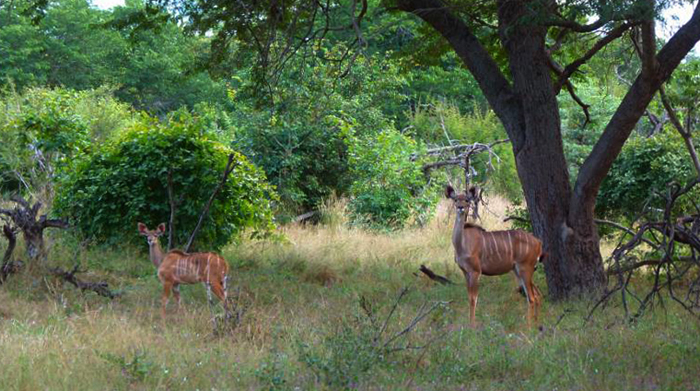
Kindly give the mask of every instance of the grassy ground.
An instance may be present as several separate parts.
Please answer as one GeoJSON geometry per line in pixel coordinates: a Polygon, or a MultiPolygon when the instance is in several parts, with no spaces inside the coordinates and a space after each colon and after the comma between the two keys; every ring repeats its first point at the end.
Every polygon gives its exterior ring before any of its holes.
{"type": "MultiPolygon", "coordinates": [[[[124,294],[114,302],[48,279],[39,281],[26,275],[15,276],[0,289],[0,390],[46,390],[167,389],[172,390],[305,389],[536,390],[699,390],[697,374],[700,369],[700,323],[671,304],[631,324],[622,322],[620,309],[613,305],[584,324],[589,303],[543,303],[542,330],[525,329],[525,300],[517,294],[512,276],[482,278],[477,316],[481,327],[467,328],[468,305],[463,281],[452,261],[450,217],[444,207],[433,223],[423,229],[391,234],[374,234],[346,228],[336,212],[326,225],[314,228],[286,227],[287,243],[241,243],[222,252],[232,265],[232,289],[247,310],[236,330],[216,334],[202,285],[182,287],[184,306],[178,314],[172,302],[166,324],[161,324],[159,312],[160,285],[145,255],[134,250],[80,252],[77,257],[94,272],[83,277],[107,279],[124,294]],[[442,287],[413,274],[422,262],[460,284],[442,287]],[[422,309],[431,308],[435,302],[442,302],[407,333],[400,334],[422,309]],[[396,306],[397,298],[404,287],[410,289],[396,306]]],[[[501,201],[492,201],[483,224],[490,229],[502,228],[498,215],[504,209],[501,201]]],[[[68,264],[77,256],[68,244],[53,247],[53,262],[68,264]]],[[[546,295],[543,270],[537,271],[536,281],[546,295]]]]}

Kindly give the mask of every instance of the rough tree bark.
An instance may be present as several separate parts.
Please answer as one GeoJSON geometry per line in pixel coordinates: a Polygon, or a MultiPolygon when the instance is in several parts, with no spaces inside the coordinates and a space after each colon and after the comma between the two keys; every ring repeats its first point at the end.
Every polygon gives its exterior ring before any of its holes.
{"type": "MultiPolygon", "coordinates": [[[[517,168],[536,235],[542,239],[550,256],[544,266],[550,295],[554,300],[598,292],[606,286],[607,281],[599,248],[599,239],[593,217],[596,195],[613,162],[655,93],[700,38],[700,5],[696,6],[692,19],[675,34],[658,54],[648,52],[654,45],[647,41],[647,54],[643,70],[630,89],[581,169],[575,185],[571,187],[564,154],[556,92],[561,81],[552,80],[545,41],[547,26],[543,23],[527,22],[535,19],[527,0],[499,0],[498,7],[499,35],[509,63],[510,82],[503,74],[491,56],[465,22],[440,0],[398,0],[398,8],[421,18],[446,39],[475,78],[493,110],[503,124],[512,143],[517,168]]],[[[653,37],[653,20],[643,23],[643,37],[653,37]]],[[[603,22],[596,22],[589,26],[571,25],[579,31],[589,31],[603,22]]]]}

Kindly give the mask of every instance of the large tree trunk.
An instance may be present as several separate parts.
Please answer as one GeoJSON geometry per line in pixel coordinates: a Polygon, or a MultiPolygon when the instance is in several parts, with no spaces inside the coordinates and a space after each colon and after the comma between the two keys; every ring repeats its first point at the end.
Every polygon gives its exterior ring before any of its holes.
{"type": "Polygon", "coordinates": [[[559,109],[547,60],[545,43],[546,27],[517,23],[527,11],[523,3],[505,2],[499,9],[500,35],[509,58],[513,89],[522,106],[520,121],[511,120],[506,123],[518,125],[505,127],[511,138],[519,176],[525,195],[535,235],[543,239],[545,248],[549,255],[545,267],[550,296],[558,299],[602,290],[607,283],[599,248],[599,240],[592,214],[574,223],[568,221],[570,201],[572,193],[567,165],[564,154],[560,125],[559,109]]]}

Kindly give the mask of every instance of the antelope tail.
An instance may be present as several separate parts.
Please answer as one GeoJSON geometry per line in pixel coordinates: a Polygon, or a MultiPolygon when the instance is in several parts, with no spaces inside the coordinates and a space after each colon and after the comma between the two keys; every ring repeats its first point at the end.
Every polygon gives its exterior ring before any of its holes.
{"type": "Polygon", "coordinates": [[[544,263],[545,259],[548,255],[548,253],[544,252],[539,256],[538,260],[539,262],[544,263]]]}

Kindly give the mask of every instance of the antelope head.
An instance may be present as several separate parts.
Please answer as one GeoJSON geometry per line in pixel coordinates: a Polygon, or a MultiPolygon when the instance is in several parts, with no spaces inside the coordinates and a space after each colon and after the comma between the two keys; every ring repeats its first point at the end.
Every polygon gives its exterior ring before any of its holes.
{"type": "Polygon", "coordinates": [[[149,247],[149,252],[151,260],[157,268],[162,260],[163,254],[159,242],[159,237],[165,233],[165,224],[163,223],[159,224],[155,230],[149,230],[146,225],[142,223],[138,223],[137,227],[138,227],[139,234],[145,236],[147,240],[149,247]]]}
{"type": "Polygon", "coordinates": [[[445,191],[445,196],[453,201],[459,217],[464,217],[465,214],[468,213],[470,205],[473,201],[475,204],[478,199],[477,188],[473,186],[469,188],[467,192],[463,194],[457,194],[455,190],[448,184],[445,191]]]}

